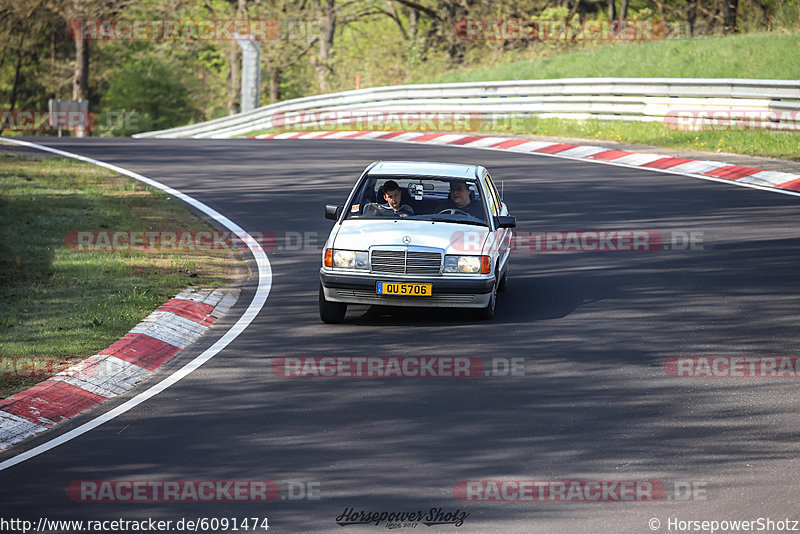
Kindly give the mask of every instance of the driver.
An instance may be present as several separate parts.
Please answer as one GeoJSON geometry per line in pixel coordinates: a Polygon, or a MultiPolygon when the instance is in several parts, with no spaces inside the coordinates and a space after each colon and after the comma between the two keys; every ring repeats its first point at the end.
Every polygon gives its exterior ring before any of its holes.
{"type": "Polygon", "coordinates": [[[471,200],[469,187],[465,181],[450,181],[450,192],[447,200],[441,201],[434,210],[438,213],[444,210],[458,210],[466,213],[473,217],[483,220],[485,219],[484,210],[482,204],[479,200],[471,200]]]}
{"type": "Polygon", "coordinates": [[[364,208],[364,216],[381,216],[406,217],[414,215],[413,209],[409,205],[402,204],[402,193],[398,184],[392,180],[387,180],[382,187],[383,194],[386,204],[370,203],[364,208]]]}

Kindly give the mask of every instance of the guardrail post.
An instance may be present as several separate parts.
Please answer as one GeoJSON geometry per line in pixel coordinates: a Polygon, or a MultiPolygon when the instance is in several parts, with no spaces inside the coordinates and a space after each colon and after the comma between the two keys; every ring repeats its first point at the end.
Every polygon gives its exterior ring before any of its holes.
{"type": "Polygon", "coordinates": [[[249,35],[233,34],[242,50],[241,98],[240,111],[242,113],[247,112],[259,107],[260,95],[261,68],[260,59],[260,48],[254,38],[249,35]]]}

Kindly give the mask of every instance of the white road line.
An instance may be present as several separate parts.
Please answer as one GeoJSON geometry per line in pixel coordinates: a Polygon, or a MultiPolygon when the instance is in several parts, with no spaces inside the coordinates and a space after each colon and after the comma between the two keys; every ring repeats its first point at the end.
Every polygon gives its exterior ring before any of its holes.
{"type": "Polygon", "coordinates": [[[0,463],[0,471],[4,470],[50,450],[79,436],[121,415],[166,389],[186,376],[212,358],[241,334],[254,319],[263,307],[271,288],[272,273],[270,264],[265,253],[257,241],[239,226],[212,208],[193,198],[175,189],[121,167],[76,154],[25,141],[0,137],[1,141],[44,151],[90,163],[130,177],[162,190],[194,207],[237,235],[249,248],[254,257],[257,266],[258,286],[252,301],[240,319],[219,339],[209,348],[165,379],[113,409],[82,425],[34,448],[10,458],[0,463]]]}

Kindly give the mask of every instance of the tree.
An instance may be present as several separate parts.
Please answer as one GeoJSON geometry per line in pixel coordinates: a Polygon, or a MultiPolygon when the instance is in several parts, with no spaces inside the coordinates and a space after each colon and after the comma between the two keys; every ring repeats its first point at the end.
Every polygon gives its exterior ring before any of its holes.
{"type": "Polygon", "coordinates": [[[722,0],[722,17],[723,33],[725,34],[738,33],[737,22],[737,18],[738,0],[722,0]]]}
{"type": "Polygon", "coordinates": [[[167,60],[159,58],[154,54],[145,56],[128,65],[114,77],[103,99],[103,104],[109,109],[139,113],[139,126],[142,130],[149,129],[163,129],[189,123],[198,117],[199,113],[190,103],[188,90],[183,84],[178,73],[167,60]]]}
{"type": "Polygon", "coordinates": [[[266,19],[272,21],[277,27],[277,32],[270,41],[259,43],[261,47],[262,61],[266,66],[269,88],[269,98],[271,103],[279,101],[282,97],[282,86],[284,73],[305,61],[309,61],[308,56],[313,46],[317,43],[319,36],[311,28],[307,21],[314,20],[315,12],[305,1],[281,0],[276,0],[265,4],[258,3],[252,6],[248,14],[251,19],[266,19]]]}
{"type": "Polygon", "coordinates": [[[315,59],[312,55],[311,63],[317,74],[320,91],[324,93],[329,91],[328,76],[333,73],[330,64],[335,35],[337,19],[335,0],[315,0],[316,19],[319,26],[318,45],[318,53],[315,59]]]}
{"type": "Polygon", "coordinates": [[[427,40],[445,48],[453,64],[460,64],[463,60],[465,48],[464,41],[457,38],[453,30],[457,22],[467,19],[473,7],[480,3],[476,0],[441,0],[430,6],[425,5],[416,0],[396,0],[400,3],[416,11],[418,15],[428,17],[432,22],[428,35],[427,40]]]}
{"type": "MultiPolygon", "coordinates": [[[[92,19],[104,19],[112,17],[126,6],[130,0],[56,0],[54,4],[57,10],[62,16],[71,30],[71,36],[74,41],[75,49],[75,64],[73,80],[72,100],[89,100],[90,41],[81,36],[81,21],[92,19]]],[[[83,130],[78,130],[78,135],[83,136],[83,130]]]]}

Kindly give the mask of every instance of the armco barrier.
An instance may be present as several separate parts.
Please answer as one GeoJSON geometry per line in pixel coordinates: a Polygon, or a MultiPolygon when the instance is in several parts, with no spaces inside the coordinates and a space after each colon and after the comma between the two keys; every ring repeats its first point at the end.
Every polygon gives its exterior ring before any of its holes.
{"type": "Polygon", "coordinates": [[[678,111],[703,109],[729,111],[790,112],[796,117],[800,109],[800,80],[640,78],[573,78],[565,79],[407,85],[379,87],[306,97],[264,106],[251,111],[188,126],[137,134],[133,137],[162,137],[229,138],[255,130],[275,128],[273,119],[285,117],[285,113],[320,110],[336,111],[355,110],[401,110],[407,112],[459,112],[513,116],[533,116],[567,118],[592,118],[616,120],[661,121],[678,111]]]}

